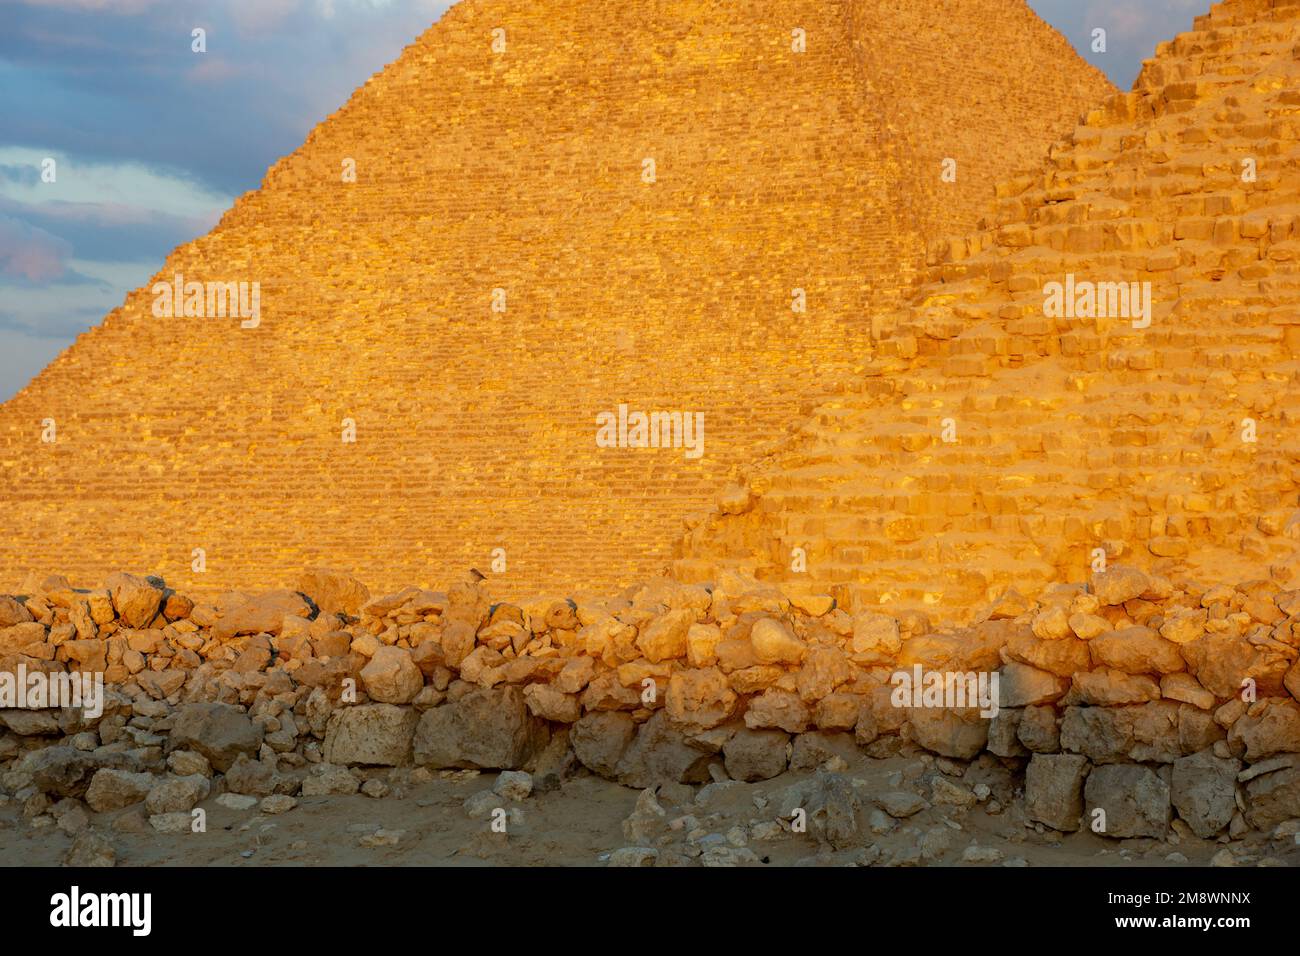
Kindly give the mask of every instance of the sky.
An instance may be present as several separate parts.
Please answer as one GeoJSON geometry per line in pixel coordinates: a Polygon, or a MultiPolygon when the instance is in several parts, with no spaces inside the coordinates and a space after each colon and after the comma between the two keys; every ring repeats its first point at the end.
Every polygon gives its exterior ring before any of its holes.
{"type": "MultiPolygon", "coordinates": [[[[172,248],[208,232],[239,194],[257,188],[270,164],[299,146],[313,126],[344,103],[353,90],[386,65],[446,10],[447,0],[0,0],[0,402],[9,399],[70,343],[155,274],[172,248]],[[206,53],[192,52],[192,30],[206,30],[206,53]]],[[[1210,0],[1028,0],[1032,7],[1120,86],[1128,88],[1157,43],[1188,29],[1210,0]],[[1106,52],[1092,52],[1093,30],[1106,29],[1106,52]]]]}

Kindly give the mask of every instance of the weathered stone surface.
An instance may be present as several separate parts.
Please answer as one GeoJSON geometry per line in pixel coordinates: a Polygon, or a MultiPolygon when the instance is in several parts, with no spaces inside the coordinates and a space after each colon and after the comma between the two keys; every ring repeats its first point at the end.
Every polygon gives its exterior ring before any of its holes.
{"type": "Polygon", "coordinates": [[[1150,585],[1150,580],[1145,573],[1135,568],[1122,565],[1115,565],[1106,571],[1093,575],[1093,592],[1103,606],[1121,605],[1142,595],[1150,585]]]}
{"type": "Polygon", "coordinates": [[[859,758],[861,753],[854,734],[840,733],[808,732],[794,738],[790,756],[790,768],[794,770],[812,770],[834,758],[838,758],[847,764],[859,758]]]}
{"type": "Polygon", "coordinates": [[[913,737],[922,747],[944,756],[961,759],[971,759],[984,749],[988,736],[988,719],[980,716],[977,710],[956,711],[943,709],[912,708],[908,718],[913,737]]]}
{"type": "Polygon", "coordinates": [[[299,576],[297,589],[311,600],[322,613],[357,616],[361,609],[370,599],[370,590],[353,575],[343,571],[318,568],[307,568],[299,576]]]}
{"type": "Polygon", "coordinates": [[[146,810],[150,815],[188,811],[207,796],[211,786],[208,779],[200,775],[178,777],[170,777],[158,782],[149,792],[145,801],[146,810]]]}
{"type": "Polygon", "coordinates": [[[699,783],[708,780],[707,768],[711,755],[691,745],[683,733],[672,726],[664,713],[660,710],[641,725],[635,737],[620,759],[615,771],[616,778],[621,784],[642,789],[665,783],[699,783]]]}
{"type": "Polygon", "coordinates": [[[424,685],[423,675],[414,662],[408,649],[392,646],[385,646],[377,649],[360,673],[367,693],[373,700],[390,704],[406,704],[413,700],[424,685]]]}
{"type": "Polygon", "coordinates": [[[1070,691],[1063,701],[1064,705],[1114,706],[1143,703],[1161,699],[1160,687],[1149,676],[1129,674],[1118,670],[1101,669],[1088,672],[1081,672],[1074,675],[1070,691]]]}
{"type": "Polygon", "coordinates": [[[1060,743],[1062,750],[1085,755],[1096,764],[1110,763],[1127,758],[1133,746],[1133,716],[1129,708],[1070,707],[1065,710],[1060,727],[1060,743]]]}
{"type": "Polygon", "coordinates": [[[1131,674],[1166,674],[1184,670],[1186,665],[1177,645],[1160,637],[1158,633],[1148,628],[1136,626],[1125,628],[1101,635],[1090,641],[1088,645],[1095,666],[1110,668],[1131,674]]]}
{"type": "Polygon", "coordinates": [[[1229,741],[1243,746],[1247,760],[1253,762],[1282,753],[1300,753],[1300,704],[1293,700],[1277,698],[1259,701],[1233,725],[1228,737],[1229,741]]]}
{"type": "Polygon", "coordinates": [[[752,729],[779,729],[789,733],[801,733],[807,729],[811,716],[807,707],[798,694],[788,691],[769,689],[749,700],[744,717],[746,726],[752,729]]]}
{"type": "Polygon", "coordinates": [[[737,708],[739,697],[731,688],[726,676],[716,668],[678,670],[673,674],[668,685],[665,701],[665,707],[669,716],[674,722],[684,726],[705,729],[716,727],[729,719],[737,708]]]}
{"type": "Polygon", "coordinates": [[[122,809],[133,804],[144,801],[155,784],[155,778],[149,773],[103,768],[95,772],[85,793],[86,804],[98,813],[122,809]]]}
{"type": "Polygon", "coordinates": [[[1083,786],[1089,770],[1089,761],[1083,756],[1066,754],[1056,755],[1034,754],[1026,767],[1025,788],[1025,810],[1029,819],[1043,823],[1061,832],[1072,832],[1079,829],[1083,808],[1083,786]]]}
{"type": "Polygon", "coordinates": [[[252,722],[242,710],[234,706],[217,703],[190,703],[180,708],[174,720],[170,735],[171,748],[194,750],[206,757],[215,769],[223,772],[229,768],[239,754],[256,754],[263,740],[263,728],[252,722]]]}
{"type": "Polygon", "coordinates": [[[805,644],[793,635],[786,625],[775,619],[765,618],[756,622],[751,629],[750,640],[757,661],[761,664],[780,664],[797,665],[803,658],[807,650],[805,644]]]}
{"type": "Polygon", "coordinates": [[[1248,804],[1247,816],[1252,826],[1266,830],[1286,821],[1300,818],[1300,768],[1286,768],[1251,779],[1246,785],[1248,804]]]}
{"type": "Polygon", "coordinates": [[[17,764],[17,769],[31,775],[33,784],[41,791],[59,797],[82,797],[86,792],[96,772],[105,765],[103,761],[90,754],[84,753],[67,746],[51,746],[29,752],[17,764]]]}
{"type": "Polygon", "coordinates": [[[335,709],[328,721],[323,750],[326,761],[336,764],[358,764],[380,766],[401,766],[411,762],[413,753],[413,740],[419,717],[414,709],[390,704],[371,704],[335,709]]]}
{"type": "Polygon", "coordinates": [[[776,730],[753,730],[746,728],[737,731],[723,747],[726,771],[731,778],[748,782],[770,779],[784,773],[787,767],[790,742],[789,734],[776,730]]]}
{"type": "Polygon", "coordinates": [[[613,777],[618,763],[635,735],[636,727],[632,717],[626,713],[611,711],[598,711],[588,713],[575,723],[570,734],[570,742],[579,761],[592,772],[607,778],[613,777]]]}
{"type": "Polygon", "coordinates": [[[1054,708],[1049,706],[1031,706],[1024,709],[1021,713],[1017,731],[1018,740],[1030,751],[1037,753],[1057,753],[1060,749],[1060,722],[1054,708]]]}
{"type": "Polygon", "coordinates": [[[164,598],[164,588],[155,585],[156,579],[148,579],[125,573],[120,572],[109,575],[105,580],[105,586],[111,596],[113,604],[124,625],[133,628],[144,628],[152,622],[160,609],[164,598]]]}
{"type": "Polygon", "coordinates": [[[299,593],[285,590],[263,593],[235,607],[222,616],[213,627],[213,635],[219,640],[229,640],[241,634],[280,634],[285,616],[308,618],[312,613],[310,605],[299,593]]]}
{"type": "Polygon", "coordinates": [[[1042,671],[1025,664],[1014,661],[1003,666],[1000,672],[999,686],[1000,706],[1013,708],[1055,701],[1064,695],[1069,683],[1059,676],[1046,671],[1042,671]]]}
{"type": "Polygon", "coordinates": [[[580,717],[582,712],[580,698],[575,694],[565,694],[550,685],[535,683],[524,686],[524,698],[530,712],[537,717],[556,723],[565,724],[575,723],[580,717]]]}
{"type": "Polygon", "coordinates": [[[510,686],[498,689],[474,689],[455,700],[426,711],[419,720],[414,739],[414,759],[417,764],[434,767],[473,767],[483,769],[519,769],[534,754],[544,747],[549,735],[545,723],[529,713],[519,687],[510,686]]]}
{"type": "Polygon", "coordinates": [[[687,609],[676,609],[668,612],[657,618],[641,630],[636,640],[636,645],[648,661],[653,663],[685,657],[687,653],[687,636],[691,626],[695,621],[695,613],[687,609]]]}
{"type": "Polygon", "coordinates": [[[1174,762],[1171,789],[1172,803],[1178,814],[1199,838],[1210,839],[1227,827],[1236,811],[1236,778],[1242,767],[1238,760],[1217,758],[1210,750],[1181,758],[1174,762]]]}
{"type": "Polygon", "coordinates": [[[32,615],[23,604],[13,597],[8,595],[0,595],[0,630],[16,625],[33,621],[32,615]]]}
{"type": "Polygon", "coordinates": [[[1086,810],[1091,824],[1094,810],[1099,808],[1105,812],[1104,835],[1119,838],[1148,837],[1163,839],[1167,833],[1171,816],[1171,798],[1169,785],[1161,777],[1146,767],[1138,765],[1109,765],[1094,768],[1089,775],[1085,789],[1086,810]]]}
{"type": "Polygon", "coordinates": [[[1200,638],[1183,645],[1181,651],[1188,665],[1188,669],[1204,687],[1220,699],[1227,699],[1239,695],[1247,678],[1253,680],[1260,696],[1285,693],[1283,682],[1290,665],[1286,658],[1279,653],[1226,634],[1207,633],[1200,638]]]}

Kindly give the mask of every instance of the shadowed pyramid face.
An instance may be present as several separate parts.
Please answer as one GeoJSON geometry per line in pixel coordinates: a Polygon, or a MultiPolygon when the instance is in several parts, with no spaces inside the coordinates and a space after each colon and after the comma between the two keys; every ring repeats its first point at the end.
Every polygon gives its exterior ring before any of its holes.
{"type": "Polygon", "coordinates": [[[28,570],[55,568],[92,581],[121,566],[160,572],[177,588],[287,584],[305,564],[353,568],[378,587],[442,579],[471,565],[491,566],[504,591],[615,585],[664,567],[682,515],[707,507],[732,470],[797,418],[801,402],[851,374],[871,352],[869,315],[894,305],[923,262],[925,241],[966,231],[991,198],[993,180],[1034,163],[1110,86],[1018,0],[975,0],[943,13],[910,2],[582,3],[463,2],[269,172],[264,188],[241,199],[213,233],[173,253],[162,272],[0,411],[0,495],[12,511],[0,550],[0,576],[16,584],[28,570]],[[598,441],[601,420],[645,415],[645,430],[598,441]]]}
{"type": "Polygon", "coordinates": [[[968,608],[1011,585],[1031,590],[1052,581],[1081,580],[1113,559],[1213,581],[1267,575],[1282,583],[1295,580],[1298,525],[1294,388],[1300,290],[1299,64],[1300,6],[1243,0],[1221,4],[1148,63],[1134,90],[1095,110],[1040,172],[1002,184],[996,211],[975,235],[953,242],[906,308],[878,317],[876,357],[858,386],[817,409],[767,467],[755,470],[738,506],[699,525],[685,540],[678,569],[687,576],[715,575],[719,566],[745,566],[768,578],[802,580],[850,585],[860,603],[968,608]]]}

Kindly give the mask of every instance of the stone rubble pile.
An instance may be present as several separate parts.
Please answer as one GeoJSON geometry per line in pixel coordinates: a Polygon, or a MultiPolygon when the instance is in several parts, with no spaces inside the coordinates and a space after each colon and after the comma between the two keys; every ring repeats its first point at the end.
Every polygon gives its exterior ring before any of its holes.
{"type": "Polygon", "coordinates": [[[1202,839],[1271,830],[1300,818],[1300,596],[1265,580],[1232,586],[1173,582],[1118,565],[1084,585],[1058,585],[1033,602],[1011,590],[967,627],[939,627],[918,611],[893,617],[872,608],[841,607],[832,596],[793,595],[730,572],[711,587],[659,579],[620,593],[491,605],[475,579],[440,592],[411,588],[375,599],[349,574],[318,570],[302,575],[299,589],[194,601],[154,578],[115,573],[98,589],[74,588],[62,577],[29,580],[19,596],[0,596],[0,671],[102,672],[107,687],[100,717],[74,708],[0,710],[0,786],[36,825],[81,831],[88,816],[142,803],[156,830],[184,832],[194,806],[211,795],[260,801],[264,813],[285,812],[297,797],[388,791],[374,768],[408,768],[421,780],[437,769],[524,770],[466,812],[479,817],[530,792],[553,789],[582,768],[630,787],[760,781],[858,756],[886,757],[924,750],[949,763],[980,762],[1013,770],[1027,819],[1062,832],[1092,826],[1101,808],[1108,837],[1162,837],[1176,818],[1202,839]],[[919,666],[927,673],[998,673],[1000,706],[990,719],[977,706],[895,706],[892,677],[919,666]]]}

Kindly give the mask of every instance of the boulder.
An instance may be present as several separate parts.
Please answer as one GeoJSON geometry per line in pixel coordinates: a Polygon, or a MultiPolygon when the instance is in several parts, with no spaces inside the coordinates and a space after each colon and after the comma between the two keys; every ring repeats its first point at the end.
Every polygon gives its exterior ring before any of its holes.
{"type": "Polygon", "coordinates": [[[687,636],[691,626],[695,621],[695,613],[687,609],[676,609],[668,612],[655,619],[642,628],[636,640],[636,646],[650,663],[655,663],[685,657],[687,653],[687,636]]]}
{"type": "Polygon", "coordinates": [[[1117,606],[1139,597],[1150,587],[1150,580],[1145,573],[1136,568],[1120,565],[1115,565],[1106,571],[1095,574],[1092,583],[1093,592],[1102,606],[1117,606]]]}
{"type": "Polygon", "coordinates": [[[1168,831],[1171,815],[1171,796],[1169,786],[1161,776],[1144,766],[1133,764],[1097,766],[1089,775],[1085,789],[1085,800],[1089,826],[1093,828],[1094,810],[1104,810],[1104,829],[1098,831],[1107,836],[1118,838],[1146,837],[1164,839],[1168,831]]]}
{"type": "Polygon", "coordinates": [[[1274,698],[1260,701],[1253,705],[1248,712],[1234,723],[1228,736],[1229,742],[1243,747],[1247,760],[1253,762],[1282,753],[1300,753],[1300,703],[1290,699],[1274,698]]]}
{"type": "Polygon", "coordinates": [[[1110,668],[1130,674],[1167,674],[1186,670],[1186,665],[1178,645],[1162,637],[1154,630],[1140,626],[1131,626],[1098,636],[1088,643],[1095,667],[1110,668]]]}
{"type": "Polygon", "coordinates": [[[1236,797],[1236,778],[1241,769],[1240,761],[1216,757],[1211,750],[1180,758],[1174,762],[1171,789],[1171,801],[1180,816],[1201,839],[1212,839],[1228,826],[1237,810],[1236,797]]]}
{"type": "Polygon", "coordinates": [[[789,734],[776,730],[753,730],[745,728],[737,731],[723,746],[724,763],[728,775],[733,779],[749,782],[770,779],[784,773],[787,767],[790,742],[789,734]]]}
{"type": "Polygon", "coordinates": [[[253,722],[240,708],[222,703],[191,703],[182,706],[176,714],[170,734],[170,749],[186,749],[196,751],[206,757],[217,771],[226,772],[239,754],[257,754],[263,739],[263,727],[253,722]]]}
{"type": "Polygon", "coordinates": [[[989,720],[981,716],[977,709],[954,710],[937,708],[912,708],[908,714],[913,740],[922,747],[940,755],[958,759],[972,759],[984,749],[987,743],[989,728],[989,720]]]}
{"type": "Polygon", "coordinates": [[[120,572],[109,575],[104,584],[111,597],[113,605],[124,626],[139,629],[147,627],[158,614],[165,596],[165,589],[158,578],[144,578],[130,574],[120,572]]]}
{"type": "Polygon", "coordinates": [[[339,708],[333,711],[328,719],[323,750],[325,761],[337,765],[401,766],[411,763],[413,752],[413,741],[419,717],[414,709],[383,703],[339,708]]]}
{"type": "Polygon", "coordinates": [[[1000,671],[999,684],[1000,706],[1014,708],[1030,705],[1047,703],[1057,700],[1067,691],[1068,681],[1055,674],[1037,669],[1026,664],[1013,661],[1003,666],[1000,671]]]}
{"type": "Polygon", "coordinates": [[[740,698],[731,688],[726,676],[715,667],[682,670],[674,672],[668,683],[665,700],[665,709],[673,722],[688,728],[703,730],[715,727],[727,721],[736,710],[740,698]]]}
{"type": "Polygon", "coordinates": [[[118,810],[145,800],[155,784],[155,778],[150,773],[141,773],[109,768],[105,768],[95,771],[85,795],[85,801],[95,812],[104,812],[118,810]]]}
{"type": "Polygon", "coordinates": [[[33,621],[33,617],[26,606],[10,595],[0,595],[0,629],[8,628],[12,626],[33,621]]]}
{"type": "Polygon", "coordinates": [[[616,779],[623,785],[643,789],[665,783],[702,783],[710,779],[707,768],[712,755],[692,745],[681,731],[671,725],[663,711],[657,711],[640,728],[634,739],[623,754],[615,770],[616,779]]]}
{"type": "Polygon", "coordinates": [[[524,687],[524,698],[530,712],[540,718],[557,723],[566,724],[576,723],[582,712],[580,700],[576,694],[566,694],[548,684],[534,683],[524,687]]]}
{"type": "Polygon", "coordinates": [[[424,686],[423,675],[407,649],[394,646],[381,646],[375,651],[370,660],[361,670],[361,676],[366,692],[371,699],[385,704],[405,704],[410,702],[424,686]]]}
{"type": "Polygon", "coordinates": [[[419,718],[414,737],[414,759],[417,764],[437,768],[518,769],[546,745],[549,735],[547,724],[529,712],[521,689],[514,685],[496,689],[476,688],[454,700],[428,710],[419,718]]]}
{"type": "Polygon", "coordinates": [[[196,774],[191,776],[170,777],[157,783],[149,792],[145,801],[146,811],[151,815],[187,811],[191,810],[196,804],[207,797],[211,786],[209,780],[201,775],[196,774]]]}
{"type": "Polygon", "coordinates": [[[805,643],[798,639],[783,622],[770,618],[763,618],[753,624],[750,634],[750,641],[756,661],[761,664],[785,664],[796,665],[802,660],[807,650],[805,643]]]}
{"type": "Polygon", "coordinates": [[[311,600],[321,612],[329,614],[344,614],[355,617],[371,598],[367,587],[354,576],[344,571],[315,568],[307,568],[299,576],[297,589],[311,600]]]}
{"type": "Polygon", "coordinates": [[[1247,783],[1248,807],[1247,818],[1255,829],[1268,830],[1288,820],[1300,819],[1300,767],[1290,767],[1258,776],[1247,783]]]}
{"type": "Polygon", "coordinates": [[[1025,785],[1025,811],[1030,820],[1040,822],[1062,832],[1073,832],[1079,829],[1083,806],[1083,785],[1088,775],[1089,763],[1085,756],[1068,754],[1052,755],[1035,753],[1026,768],[1025,785]]]}
{"type": "Polygon", "coordinates": [[[312,617],[312,608],[303,596],[293,591],[281,590],[264,593],[235,607],[222,616],[212,628],[212,636],[221,641],[229,640],[239,635],[264,633],[278,635],[281,630],[285,616],[312,617]]]}
{"type": "Polygon", "coordinates": [[[616,711],[596,711],[585,715],[573,725],[570,735],[570,742],[579,761],[592,772],[607,779],[615,776],[615,768],[635,735],[635,723],[629,714],[616,711]]]}

